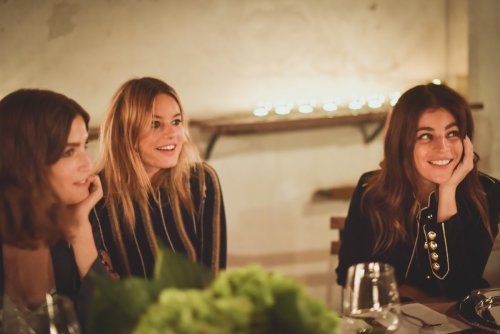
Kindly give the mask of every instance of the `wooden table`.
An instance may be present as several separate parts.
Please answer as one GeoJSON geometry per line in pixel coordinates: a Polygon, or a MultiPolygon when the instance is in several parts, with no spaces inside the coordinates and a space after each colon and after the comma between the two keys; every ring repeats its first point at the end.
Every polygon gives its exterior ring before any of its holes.
{"type": "MultiPolygon", "coordinates": [[[[444,299],[434,299],[436,300],[431,300],[427,302],[421,303],[433,310],[443,314],[450,318],[463,322],[463,321],[459,316],[457,310],[456,305],[459,301],[452,301],[444,299]]],[[[452,333],[455,334],[483,334],[492,333],[478,328],[472,327],[469,329],[452,333]]]]}

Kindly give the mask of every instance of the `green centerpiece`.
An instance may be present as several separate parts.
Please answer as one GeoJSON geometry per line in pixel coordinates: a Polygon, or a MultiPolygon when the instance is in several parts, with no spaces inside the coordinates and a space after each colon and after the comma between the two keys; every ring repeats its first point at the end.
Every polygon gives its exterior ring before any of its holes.
{"type": "Polygon", "coordinates": [[[328,310],[324,304],[310,297],[299,283],[278,273],[268,273],[258,266],[251,266],[222,272],[214,280],[210,271],[182,256],[162,250],[158,256],[153,279],[125,278],[116,281],[95,277],[96,289],[92,302],[88,326],[90,333],[179,334],[329,334],[338,333],[339,319],[336,314],[328,310]]]}

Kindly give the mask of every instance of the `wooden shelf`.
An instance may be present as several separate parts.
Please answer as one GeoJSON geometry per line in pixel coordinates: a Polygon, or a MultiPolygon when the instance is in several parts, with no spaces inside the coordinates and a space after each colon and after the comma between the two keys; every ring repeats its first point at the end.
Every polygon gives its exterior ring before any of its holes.
{"type": "Polygon", "coordinates": [[[220,136],[231,136],[289,131],[346,125],[354,125],[359,127],[363,134],[364,142],[369,142],[375,138],[382,130],[388,113],[387,109],[383,110],[361,110],[355,113],[344,110],[332,112],[315,112],[308,114],[293,113],[288,115],[276,115],[260,117],[245,115],[240,115],[207,119],[194,119],[190,121],[190,126],[198,129],[203,132],[208,132],[211,136],[205,154],[205,160],[209,158],[216,142],[220,136]],[[375,128],[369,133],[365,127],[369,124],[376,124],[375,128]]]}
{"type": "Polygon", "coordinates": [[[204,131],[208,131],[222,135],[238,135],[259,133],[285,131],[324,127],[349,124],[355,124],[384,121],[387,115],[387,110],[380,110],[373,112],[361,112],[356,114],[344,112],[317,112],[309,114],[274,115],[262,117],[250,116],[246,115],[205,119],[195,119],[191,120],[190,125],[198,128],[204,131]]]}

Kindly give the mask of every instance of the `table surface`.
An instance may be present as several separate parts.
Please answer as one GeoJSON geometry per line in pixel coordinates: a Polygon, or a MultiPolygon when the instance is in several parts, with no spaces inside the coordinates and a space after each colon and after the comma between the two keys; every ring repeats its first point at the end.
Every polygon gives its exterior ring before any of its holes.
{"type": "MultiPolygon", "coordinates": [[[[458,302],[456,301],[452,301],[444,299],[433,299],[435,300],[430,300],[422,303],[422,304],[435,311],[445,315],[449,318],[453,319],[462,323],[464,323],[460,318],[457,312],[456,306],[458,302]]],[[[473,327],[458,331],[451,333],[456,334],[480,334],[484,333],[485,334],[490,332],[473,327]]]]}

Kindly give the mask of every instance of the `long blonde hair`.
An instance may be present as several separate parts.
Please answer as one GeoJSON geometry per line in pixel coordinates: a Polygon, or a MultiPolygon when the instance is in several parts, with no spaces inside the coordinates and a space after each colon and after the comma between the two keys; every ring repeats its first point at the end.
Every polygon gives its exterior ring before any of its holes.
{"type": "MultiPolygon", "coordinates": [[[[155,193],[160,189],[165,190],[172,207],[178,228],[183,229],[181,206],[192,213],[195,209],[193,206],[189,180],[194,168],[201,172],[201,160],[187,130],[187,123],[181,103],[175,89],[162,81],[154,78],[147,77],[128,80],[116,92],[111,102],[100,131],[100,143],[101,149],[97,164],[97,172],[103,171],[103,184],[106,196],[105,203],[109,213],[112,224],[112,231],[126,269],[130,273],[119,220],[123,219],[125,226],[125,233],[134,233],[136,217],[134,205],[138,206],[144,222],[146,233],[154,255],[158,251],[158,246],[152,225],[149,209],[149,198],[153,197],[158,203],[158,199],[155,193]],[[165,94],[173,98],[179,106],[184,125],[185,139],[177,165],[168,169],[162,169],[150,180],[141,159],[138,147],[139,138],[144,129],[149,129],[153,118],[155,97],[161,94],[165,94]]],[[[194,248],[189,244],[189,240],[184,240],[190,256],[195,257],[194,248]]]]}

